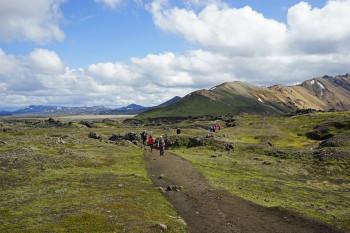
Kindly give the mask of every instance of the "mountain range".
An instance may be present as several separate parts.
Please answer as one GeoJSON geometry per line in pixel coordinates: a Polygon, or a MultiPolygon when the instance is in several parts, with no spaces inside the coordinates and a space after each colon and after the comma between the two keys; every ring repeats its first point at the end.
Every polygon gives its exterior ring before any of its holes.
{"type": "Polygon", "coordinates": [[[88,107],[71,107],[51,106],[33,105],[26,108],[10,112],[8,111],[0,111],[0,116],[9,115],[74,115],[93,114],[134,115],[139,114],[137,118],[180,117],[210,115],[239,114],[243,113],[262,114],[280,114],[293,112],[302,109],[310,109],[326,111],[333,110],[345,111],[350,109],[350,74],[334,76],[325,76],[311,79],[297,85],[286,86],[284,85],[276,85],[268,87],[257,86],[247,83],[237,81],[224,83],[209,89],[203,89],[190,93],[182,98],[177,96],[157,106],[149,107],[133,104],[116,109],[112,109],[100,106],[88,107]]]}
{"type": "Polygon", "coordinates": [[[187,95],[177,102],[167,106],[148,110],[140,114],[138,118],[177,117],[208,115],[216,115],[248,113],[257,114],[276,114],[289,113],[301,109],[312,109],[325,111],[334,110],[345,111],[350,109],[350,74],[346,74],[333,77],[329,76],[325,76],[308,80],[300,84],[291,86],[277,85],[266,87],[256,86],[242,82],[227,82],[209,89],[204,89],[193,92],[187,95]]]}
{"type": "Polygon", "coordinates": [[[107,108],[102,106],[82,107],[69,107],[57,106],[35,105],[31,105],[25,108],[13,111],[0,111],[0,116],[23,116],[38,115],[43,116],[66,115],[83,115],[87,114],[98,115],[104,114],[105,115],[133,115],[141,113],[145,111],[150,110],[161,107],[165,107],[171,104],[175,103],[182,98],[177,96],[157,106],[150,107],[146,107],[139,105],[135,104],[131,104],[127,106],[114,109],[107,108]]]}

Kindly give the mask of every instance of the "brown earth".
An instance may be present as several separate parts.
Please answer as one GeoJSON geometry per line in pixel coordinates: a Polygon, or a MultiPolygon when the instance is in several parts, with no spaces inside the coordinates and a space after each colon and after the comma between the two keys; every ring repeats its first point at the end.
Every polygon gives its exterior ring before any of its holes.
{"type": "Polygon", "coordinates": [[[169,153],[160,158],[158,150],[151,153],[148,149],[145,153],[146,166],[150,176],[155,186],[161,190],[187,224],[189,232],[194,233],[332,233],[341,232],[325,224],[306,218],[287,210],[279,208],[268,208],[257,205],[231,194],[226,191],[217,189],[210,186],[207,180],[193,167],[191,163],[173,154],[169,153]],[[181,190],[175,191],[165,191],[169,185],[177,185],[181,190]]]}

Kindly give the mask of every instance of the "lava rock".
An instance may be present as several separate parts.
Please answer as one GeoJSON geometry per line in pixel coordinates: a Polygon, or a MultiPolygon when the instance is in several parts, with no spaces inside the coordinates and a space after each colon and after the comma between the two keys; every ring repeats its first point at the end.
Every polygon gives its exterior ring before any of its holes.
{"type": "Polygon", "coordinates": [[[122,135],[118,134],[114,134],[108,139],[111,141],[119,141],[124,140],[124,137],[122,135]]]}
{"type": "Polygon", "coordinates": [[[88,128],[93,128],[94,126],[95,125],[91,122],[87,121],[80,121],[79,123],[82,125],[86,126],[88,128]]]}
{"type": "Polygon", "coordinates": [[[173,185],[169,185],[168,187],[167,185],[166,191],[172,191],[179,192],[183,189],[182,188],[181,186],[173,185]]]}
{"type": "Polygon", "coordinates": [[[90,132],[88,136],[89,138],[94,139],[101,140],[102,138],[100,135],[95,132],[90,132]]]}
{"type": "Polygon", "coordinates": [[[161,223],[157,223],[159,224],[156,224],[156,227],[163,231],[166,231],[168,229],[167,225],[161,223]]]}
{"type": "Polygon", "coordinates": [[[320,148],[329,147],[335,147],[350,146],[350,135],[338,135],[323,141],[320,144],[320,148]]]}

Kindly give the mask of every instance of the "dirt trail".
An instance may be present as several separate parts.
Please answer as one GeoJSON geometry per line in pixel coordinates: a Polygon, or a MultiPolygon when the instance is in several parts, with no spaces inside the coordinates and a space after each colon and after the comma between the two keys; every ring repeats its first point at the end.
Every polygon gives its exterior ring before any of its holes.
{"type": "Polygon", "coordinates": [[[191,163],[171,153],[166,153],[166,156],[160,158],[158,151],[154,151],[152,155],[150,151],[145,151],[145,158],[148,171],[151,178],[155,186],[165,188],[169,185],[176,185],[185,187],[181,192],[169,191],[165,192],[165,195],[177,211],[186,221],[190,233],[329,233],[342,232],[333,229],[326,225],[297,215],[297,214],[278,208],[270,208],[262,207],[232,195],[226,191],[216,189],[210,186],[205,178],[193,167],[191,163]],[[162,173],[165,178],[158,178],[162,173]]]}

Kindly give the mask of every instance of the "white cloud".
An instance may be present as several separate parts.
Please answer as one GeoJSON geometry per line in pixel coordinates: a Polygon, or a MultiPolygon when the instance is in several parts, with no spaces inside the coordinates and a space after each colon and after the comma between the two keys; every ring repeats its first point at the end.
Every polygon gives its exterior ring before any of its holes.
{"type": "Polygon", "coordinates": [[[62,72],[64,68],[64,66],[60,58],[55,52],[43,49],[36,49],[29,54],[29,58],[32,64],[33,68],[37,70],[38,72],[43,73],[53,74],[62,72]]]}
{"type": "Polygon", "coordinates": [[[107,7],[113,9],[115,9],[124,1],[120,0],[95,0],[95,2],[103,5],[107,7]]]}
{"type": "Polygon", "coordinates": [[[31,1],[23,0],[12,0],[10,1],[0,1],[0,40],[4,41],[19,40],[32,41],[42,43],[54,40],[58,41],[62,41],[65,36],[64,32],[59,28],[59,22],[62,17],[59,6],[63,3],[63,0],[35,0],[31,1]]]}
{"type": "Polygon", "coordinates": [[[163,30],[181,35],[187,40],[197,44],[207,49],[218,51],[223,51],[238,55],[251,56],[273,54],[300,53],[331,53],[340,51],[346,49],[348,53],[350,48],[349,42],[350,36],[350,17],[347,15],[350,10],[350,0],[338,0],[328,1],[323,8],[314,8],[309,4],[305,2],[301,2],[292,7],[288,10],[287,23],[278,22],[277,20],[267,18],[262,14],[254,10],[248,6],[241,8],[232,8],[226,5],[216,4],[206,1],[203,8],[198,11],[192,9],[175,7],[170,5],[168,1],[164,0],[155,0],[149,5],[149,9],[153,16],[156,25],[163,30]]]}
{"type": "MultiPolygon", "coordinates": [[[[211,87],[226,81],[237,80],[266,85],[279,83],[286,84],[296,83],[316,76],[341,74],[349,72],[350,62],[350,26],[349,18],[345,13],[350,11],[350,0],[329,1],[323,8],[312,8],[309,4],[302,2],[289,9],[286,24],[270,19],[249,7],[245,7],[237,9],[210,1],[196,9],[173,7],[165,0],[155,0],[147,7],[152,13],[155,24],[163,30],[180,35],[200,48],[180,53],[167,52],[156,54],[149,54],[144,57],[136,57],[124,62],[116,62],[96,63],[80,69],[69,68],[54,51],[36,49],[27,55],[11,55],[0,49],[0,106],[37,104],[84,105],[122,105],[134,102],[147,105],[157,104],[176,95],[184,95],[193,90],[211,87]]],[[[194,0],[189,5],[197,5],[201,2],[194,0]]]]}
{"type": "Polygon", "coordinates": [[[291,43],[301,51],[315,53],[325,53],[344,50],[345,48],[347,52],[349,52],[350,46],[349,42],[350,40],[350,19],[349,15],[350,9],[350,0],[336,0],[332,1],[328,1],[323,8],[314,8],[309,4],[305,2],[301,2],[292,7],[288,11],[288,36],[291,43]]]}
{"type": "Polygon", "coordinates": [[[151,54],[142,58],[133,58],[125,63],[97,63],[82,69],[72,69],[63,65],[63,69],[56,69],[58,64],[63,64],[57,54],[43,49],[37,49],[26,56],[15,56],[7,54],[0,49],[0,107],[24,106],[31,104],[86,105],[102,105],[111,106],[128,104],[133,102],[146,105],[156,104],[171,98],[176,95],[184,95],[194,90],[213,86],[226,81],[241,80],[261,84],[292,83],[303,81],[304,79],[327,74],[333,75],[347,72],[350,65],[350,55],[339,54],[317,55],[280,55],[248,57],[244,56],[233,56],[228,54],[216,53],[212,51],[198,50],[189,51],[184,54],[165,53],[159,54],[151,54]],[[54,58],[52,62],[44,63],[42,67],[33,64],[33,54],[46,56],[54,58]],[[41,72],[43,68],[47,68],[45,72],[41,72]]]}

